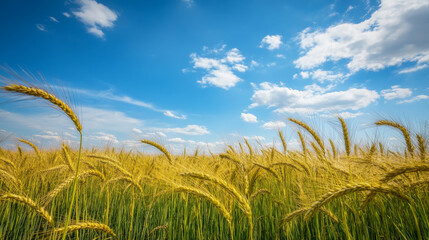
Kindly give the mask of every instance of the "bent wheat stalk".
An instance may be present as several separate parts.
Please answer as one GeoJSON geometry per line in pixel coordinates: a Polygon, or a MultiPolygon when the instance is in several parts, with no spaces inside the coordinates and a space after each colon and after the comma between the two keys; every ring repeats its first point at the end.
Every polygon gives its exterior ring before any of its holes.
{"type": "Polygon", "coordinates": [[[69,223],[71,216],[72,209],[74,204],[77,186],[80,158],[81,158],[82,142],[82,126],[78,118],[72,109],[63,101],[54,95],[42,89],[22,85],[12,84],[8,85],[0,88],[6,91],[24,95],[31,96],[37,98],[41,98],[53,104],[53,106],[58,108],[68,116],[74,124],[80,136],[80,140],[78,158],[76,165],[75,172],[75,176],[71,202],[68,210],[68,214],[66,220],[63,233],[62,240],[65,240],[67,232],[67,227],[69,223]]]}

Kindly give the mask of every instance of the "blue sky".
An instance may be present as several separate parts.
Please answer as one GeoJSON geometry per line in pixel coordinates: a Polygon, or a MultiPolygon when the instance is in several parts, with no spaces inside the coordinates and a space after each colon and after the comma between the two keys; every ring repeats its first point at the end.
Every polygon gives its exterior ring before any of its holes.
{"type": "MultiPolygon", "coordinates": [[[[276,130],[283,129],[291,146],[297,147],[295,127],[287,121],[288,116],[306,121],[324,136],[341,143],[334,117],[341,114],[356,130],[355,141],[374,142],[373,132],[379,136],[389,135],[386,139],[399,142],[399,135],[380,132],[371,124],[382,116],[405,122],[416,132],[422,131],[429,114],[426,107],[429,102],[429,0],[337,1],[215,1],[181,0],[159,1],[68,0],[64,1],[3,1],[0,10],[0,64],[18,71],[24,70],[42,74],[51,85],[59,85],[71,95],[84,127],[84,146],[125,146],[131,148],[143,148],[135,141],[144,137],[162,142],[177,153],[185,146],[189,149],[209,147],[213,151],[221,151],[225,144],[248,138],[256,145],[256,139],[262,144],[278,142],[276,130]]],[[[0,130],[2,135],[14,134],[2,145],[14,148],[17,138],[29,139],[43,147],[57,146],[60,141],[76,142],[77,138],[70,121],[58,112],[31,102],[11,101],[3,94],[0,106],[0,130]]]]}

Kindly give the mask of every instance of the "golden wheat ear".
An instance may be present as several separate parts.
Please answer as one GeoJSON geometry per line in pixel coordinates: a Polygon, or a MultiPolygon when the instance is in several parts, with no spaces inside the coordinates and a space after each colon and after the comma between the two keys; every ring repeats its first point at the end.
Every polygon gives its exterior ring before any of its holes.
{"type": "Polygon", "coordinates": [[[172,158],[170,154],[166,149],[166,148],[155,142],[150,140],[141,140],[142,143],[150,145],[156,148],[160,151],[166,156],[170,163],[173,163],[172,158]]]}
{"type": "Polygon", "coordinates": [[[14,84],[10,84],[8,85],[0,88],[6,91],[21,94],[38,98],[38,97],[47,100],[60,109],[71,119],[79,133],[80,132],[82,131],[82,126],[78,118],[71,108],[70,106],[54,95],[42,89],[20,85],[14,84]]]}

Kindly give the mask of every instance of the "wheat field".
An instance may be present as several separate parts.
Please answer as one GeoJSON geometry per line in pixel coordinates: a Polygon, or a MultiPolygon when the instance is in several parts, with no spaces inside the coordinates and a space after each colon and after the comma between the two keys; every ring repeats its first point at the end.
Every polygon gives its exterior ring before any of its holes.
{"type": "Polygon", "coordinates": [[[429,164],[426,148],[426,139],[421,135],[415,134],[400,124],[389,120],[379,120],[374,124],[402,134],[405,148],[398,150],[377,142],[367,145],[357,145],[350,142],[347,124],[341,117],[337,119],[343,135],[342,144],[336,144],[330,139],[325,139],[304,122],[290,118],[289,123],[296,128],[301,144],[301,150],[290,150],[281,130],[277,138],[283,147],[252,146],[246,139],[233,145],[229,145],[223,154],[201,154],[197,151],[190,154],[173,155],[165,146],[147,139],[140,139],[140,145],[153,147],[159,154],[146,154],[136,151],[111,148],[89,149],[81,144],[86,132],[71,107],[54,94],[42,89],[21,85],[11,84],[1,88],[7,93],[30,96],[36,101],[46,101],[68,116],[81,136],[80,147],[76,150],[64,143],[60,149],[40,149],[30,141],[20,138],[16,149],[0,149],[0,239],[7,239],[429,239],[429,164]],[[32,151],[22,151],[25,144],[32,151]]]}

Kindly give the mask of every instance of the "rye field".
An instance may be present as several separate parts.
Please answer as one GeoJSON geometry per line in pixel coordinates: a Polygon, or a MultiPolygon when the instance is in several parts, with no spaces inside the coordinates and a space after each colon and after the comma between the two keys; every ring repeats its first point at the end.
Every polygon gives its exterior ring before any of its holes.
{"type": "Polygon", "coordinates": [[[246,140],[227,146],[227,150],[222,154],[191,152],[175,155],[168,151],[168,146],[146,139],[139,139],[142,146],[151,146],[160,154],[152,154],[109,147],[97,149],[84,147],[81,140],[85,138],[85,126],[81,125],[78,117],[67,103],[47,90],[27,85],[11,84],[1,87],[4,93],[30,97],[35,101],[48,103],[69,117],[76,130],[81,135],[80,147],[74,148],[63,143],[60,149],[40,149],[33,143],[25,139],[19,139],[16,149],[0,149],[0,239],[420,239],[429,239],[429,163],[427,153],[427,141],[424,136],[415,133],[397,122],[381,119],[373,124],[380,128],[388,128],[401,134],[404,148],[398,149],[375,142],[362,145],[357,145],[350,141],[347,123],[341,118],[337,119],[342,138],[341,144],[336,144],[330,139],[326,139],[304,122],[293,118],[288,119],[300,140],[300,150],[288,149],[288,144],[282,132],[278,131],[278,140],[282,148],[253,145],[246,140]]]}

